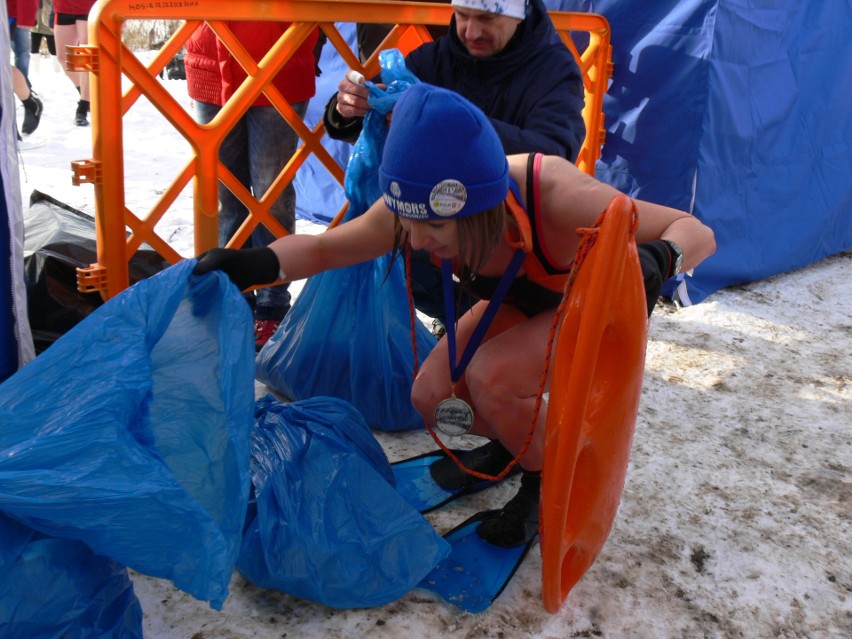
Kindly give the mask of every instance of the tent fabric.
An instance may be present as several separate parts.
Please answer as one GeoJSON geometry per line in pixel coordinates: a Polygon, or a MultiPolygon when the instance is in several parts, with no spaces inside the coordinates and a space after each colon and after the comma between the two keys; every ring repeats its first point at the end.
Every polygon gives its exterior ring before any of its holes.
{"type": "MultiPolygon", "coordinates": [[[[321,224],[328,224],[347,201],[342,187],[312,153],[307,160],[298,171],[294,180],[294,186],[296,190],[296,213],[298,218],[321,224]]],[[[322,74],[316,78],[316,92],[314,97],[309,103],[304,119],[306,125],[312,129],[322,122],[325,106],[331,95],[337,92],[338,83],[349,68],[331,43],[327,42],[323,47],[319,65],[322,74]]],[[[343,167],[347,166],[352,148],[351,144],[330,139],[327,135],[322,138],[322,144],[339,165],[343,167]]],[[[357,51],[355,23],[336,23],[335,26],[351,48],[357,51]]]]}
{"type": "MultiPolygon", "coordinates": [[[[23,232],[20,181],[17,162],[16,141],[15,106],[9,65],[0,65],[0,168],[0,186],[2,190],[0,201],[0,262],[2,270],[0,281],[0,382],[5,379],[35,356],[27,318],[26,295],[23,272],[23,232]]],[[[0,50],[7,52],[7,60],[10,53],[9,35],[7,29],[0,29],[0,50]]],[[[4,4],[0,12],[4,25],[6,21],[6,8],[4,4]]]]}
{"type": "MultiPolygon", "coordinates": [[[[852,2],[807,2],[770,6],[738,1],[707,0],[545,0],[549,10],[592,12],[606,16],[611,28],[614,70],[611,84],[604,102],[606,139],[595,175],[630,195],[691,211],[716,233],[717,252],[686,278],[684,297],[698,303],[720,288],[792,270],[852,247],[852,118],[847,116],[852,99],[852,50],[848,45],[848,25],[852,23],[852,2]]],[[[330,188],[319,171],[301,185],[310,189],[298,198],[311,204],[316,220],[331,218],[343,201],[326,199],[340,188],[330,188]]],[[[312,107],[320,112],[346,68],[326,46],[322,76],[312,107]]]]}
{"type": "Polygon", "coordinates": [[[728,284],[761,279],[805,265],[852,247],[852,118],[848,117],[852,98],[852,52],[847,41],[852,20],[852,2],[809,2],[756,10],[741,3],[719,3],[714,51],[710,62],[709,101],[702,127],[695,213],[715,229],[719,251],[699,271],[690,287],[698,298],[728,284]]]}
{"type": "Polygon", "coordinates": [[[724,286],[763,278],[800,267],[852,247],[852,124],[847,112],[852,100],[852,51],[847,44],[852,15],[851,3],[788,3],[783,6],[756,7],[753,3],[693,0],[648,3],[637,0],[549,0],[549,9],[596,12],[608,18],[612,33],[614,74],[604,105],[607,134],[596,176],[629,194],[693,212],[716,232],[717,252],[686,279],[690,299],[697,303],[724,286]]]}

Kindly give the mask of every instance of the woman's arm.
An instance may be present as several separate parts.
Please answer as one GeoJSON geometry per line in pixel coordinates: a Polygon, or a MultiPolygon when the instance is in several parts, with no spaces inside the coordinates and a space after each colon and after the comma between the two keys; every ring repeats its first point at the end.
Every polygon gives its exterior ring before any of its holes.
{"type": "Polygon", "coordinates": [[[293,234],[278,239],[269,245],[278,258],[281,269],[288,281],[303,279],[323,271],[352,265],[374,259],[392,250],[394,235],[394,214],[379,200],[362,215],[344,223],[337,227],[315,235],[293,234]]]}
{"type": "MultiPolygon", "coordinates": [[[[599,215],[620,191],[584,173],[562,158],[548,155],[542,159],[540,178],[540,209],[543,222],[543,239],[551,253],[560,257],[563,263],[571,260],[578,244],[576,229],[592,226],[599,215]]],[[[637,244],[658,239],[670,240],[678,244],[685,253],[681,271],[691,270],[715,251],[715,240],[712,230],[695,217],[683,211],[641,200],[635,200],[639,215],[639,225],[636,235],[637,244]]],[[[509,161],[512,174],[525,191],[525,170],[526,156],[510,156],[509,161]]]]}
{"type": "Polygon", "coordinates": [[[302,279],[326,270],[343,267],[370,260],[389,252],[393,248],[394,232],[394,215],[380,200],[362,215],[335,228],[316,235],[293,234],[277,239],[268,246],[246,249],[233,249],[217,248],[209,250],[200,256],[193,273],[200,275],[215,270],[221,270],[242,290],[253,286],[271,283],[279,279],[287,281],[302,279]]]}

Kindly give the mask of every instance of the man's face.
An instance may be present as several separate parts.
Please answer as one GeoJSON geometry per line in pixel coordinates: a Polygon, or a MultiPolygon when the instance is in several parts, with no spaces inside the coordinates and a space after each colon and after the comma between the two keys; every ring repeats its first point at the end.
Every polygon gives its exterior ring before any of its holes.
{"type": "Polygon", "coordinates": [[[473,9],[455,7],[454,11],[458,36],[471,55],[478,58],[485,58],[495,55],[504,49],[514,34],[521,21],[520,19],[473,9]]]}

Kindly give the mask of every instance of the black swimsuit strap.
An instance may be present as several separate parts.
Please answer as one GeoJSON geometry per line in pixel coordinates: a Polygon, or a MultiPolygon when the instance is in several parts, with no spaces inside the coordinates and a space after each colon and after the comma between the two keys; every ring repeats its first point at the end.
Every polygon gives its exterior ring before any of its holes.
{"type": "Polygon", "coordinates": [[[527,167],[526,186],[527,198],[526,212],[529,220],[533,242],[532,252],[536,257],[544,270],[551,275],[562,274],[567,272],[564,268],[554,264],[548,257],[543,249],[544,238],[539,227],[539,203],[537,197],[535,165],[536,157],[542,154],[530,153],[528,157],[527,167]]]}

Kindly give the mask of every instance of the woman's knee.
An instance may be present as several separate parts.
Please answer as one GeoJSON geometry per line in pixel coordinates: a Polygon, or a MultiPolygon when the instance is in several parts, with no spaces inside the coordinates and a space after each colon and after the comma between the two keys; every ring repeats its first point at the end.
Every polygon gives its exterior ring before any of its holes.
{"type": "Polygon", "coordinates": [[[422,415],[427,417],[433,415],[435,407],[439,401],[449,396],[449,390],[446,390],[444,397],[439,397],[439,390],[433,382],[430,377],[423,376],[419,376],[413,383],[411,393],[411,401],[416,410],[422,415]]]}
{"type": "Polygon", "coordinates": [[[499,416],[511,408],[515,399],[514,395],[511,391],[509,381],[513,375],[512,371],[494,360],[484,360],[480,359],[472,361],[466,374],[466,381],[472,399],[482,417],[489,421],[494,416],[499,416]]]}

